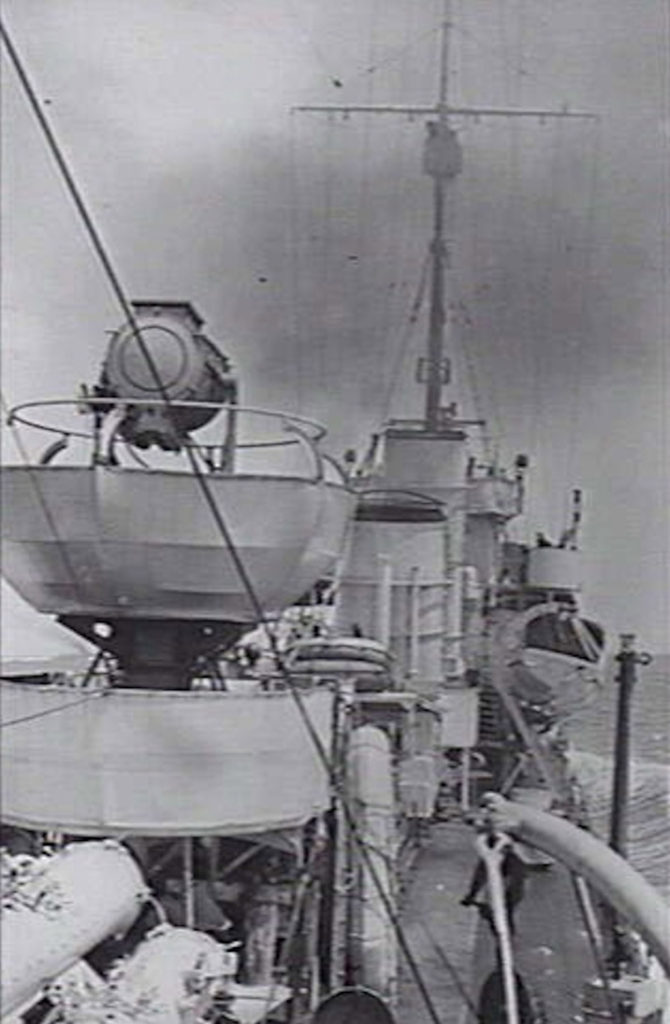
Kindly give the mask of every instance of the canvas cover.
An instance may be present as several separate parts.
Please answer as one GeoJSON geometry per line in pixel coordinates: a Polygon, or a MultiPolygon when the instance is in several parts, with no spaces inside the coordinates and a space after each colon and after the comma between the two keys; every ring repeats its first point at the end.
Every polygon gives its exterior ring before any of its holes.
{"type": "Polygon", "coordinates": [[[96,648],[54,621],[31,608],[3,579],[0,583],[0,667],[2,675],[23,675],[53,672],[83,672],[96,654],[96,648]]]}
{"type": "MultiPolygon", "coordinates": [[[[0,694],[3,726],[2,760],[0,766],[3,818],[7,823],[87,835],[245,835],[299,826],[329,806],[328,780],[290,692],[251,694],[113,690],[98,696],[70,688],[4,683],[0,694]]],[[[327,690],[301,694],[304,705],[324,745],[329,750],[332,697],[327,690]]]]}

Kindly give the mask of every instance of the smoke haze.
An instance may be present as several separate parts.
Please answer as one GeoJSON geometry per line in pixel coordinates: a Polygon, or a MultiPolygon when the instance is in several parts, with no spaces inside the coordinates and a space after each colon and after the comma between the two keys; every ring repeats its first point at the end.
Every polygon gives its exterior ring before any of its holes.
{"type": "MultiPolygon", "coordinates": [[[[329,424],[335,452],[363,444],[361,436],[385,415],[420,414],[422,401],[413,370],[424,345],[425,319],[410,330],[408,319],[419,285],[430,225],[430,186],[420,169],[425,118],[289,116],[288,107],[302,103],[422,103],[434,99],[441,2],[346,0],[335,7],[320,0],[159,0],[143,5],[128,0],[5,0],[3,15],[96,217],[129,295],[191,299],[241,373],[245,403],[300,410],[329,424]]],[[[580,122],[456,122],[466,161],[453,198],[450,291],[452,361],[465,411],[487,416],[502,460],[527,450],[533,465],[528,513],[516,532],[561,531],[570,487],[583,486],[586,496],[587,599],[611,629],[634,629],[651,646],[668,650],[667,230],[668,226],[668,14],[664,1],[472,0],[454,4],[450,84],[453,104],[585,109],[601,115],[600,127],[580,122]]],[[[3,390],[10,403],[71,394],[78,381],[96,379],[108,329],[121,319],[4,58],[3,390]]]]}

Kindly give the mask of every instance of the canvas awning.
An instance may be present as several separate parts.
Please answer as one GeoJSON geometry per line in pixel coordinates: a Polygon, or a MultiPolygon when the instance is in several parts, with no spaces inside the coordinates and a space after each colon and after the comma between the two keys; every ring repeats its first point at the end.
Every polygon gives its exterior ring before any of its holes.
{"type": "MultiPolygon", "coordinates": [[[[3,683],[0,696],[3,726],[1,772],[3,821],[13,825],[85,835],[246,835],[300,826],[329,806],[329,781],[290,692],[244,694],[209,692],[171,692],[115,689],[99,696],[74,688],[3,683]]],[[[329,749],[332,695],[322,690],[302,694],[304,706],[325,748],[329,749]]]]}
{"type": "Polygon", "coordinates": [[[93,646],[75,635],[52,619],[35,611],[3,580],[0,587],[0,668],[2,675],[23,675],[62,672],[84,672],[97,651],[93,646]]]}

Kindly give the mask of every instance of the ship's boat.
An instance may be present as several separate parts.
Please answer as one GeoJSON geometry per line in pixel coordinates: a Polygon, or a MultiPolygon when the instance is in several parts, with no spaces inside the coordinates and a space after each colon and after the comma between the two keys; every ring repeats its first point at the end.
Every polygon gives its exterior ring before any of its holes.
{"type": "Polygon", "coordinates": [[[600,624],[584,616],[579,609],[579,594],[581,586],[580,554],[577,548],[578,529],[581,519],[582,491],[574,491],[572,519],[559,544],[553,545],[542,536],[534,547],[508,543],[503,550],[503,565],[494,616],[495,642],[506,661],[509,685],[519,698],[556,715],[565,717],[595,696],[604,679],[606,651],[605,634],[600,624]]]}

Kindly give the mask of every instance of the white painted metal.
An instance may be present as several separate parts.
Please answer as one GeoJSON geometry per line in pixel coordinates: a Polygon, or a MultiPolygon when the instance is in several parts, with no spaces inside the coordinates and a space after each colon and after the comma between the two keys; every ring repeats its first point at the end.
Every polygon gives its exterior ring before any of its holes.
{"type": "MultiPolygon", "coordinates": [[[[8,467],[4,472],[2,531],[4,540],[3,571],[9,581],[38,611],[62,614],[189,619],[205,618],[245,622],[255,618],[244,587],[209,509],[188,473],[96,467],[45,466],[41,467],[8,467]]],[[[353,507],[353,497],[343,485],[297,478],[262,476],[210,476],[207,481],[263,608],[282,608],[300,596],[333,565],[343,543],[346,525],[353,507]]]]}
{"type": "Polygon", "coordinates": [[[411,679],[421,692],[433,692],[448,681],[455,682],[462,674],[462,573],[467,483],[466,474],[467,440],[464,431],[431,433],[413,423],[398,421],[385,431],[381,464],[367,482],[380,510],[378,520],[368,516],[355,522],[350,553],[341,575],[337,617],[340,628],[347,629],[356,621],[366,633],[381,639],[380,629],[387,630],[388,572],[392,578],[390,604],[390,645],[396,659],[400,677],[411,679]],[[420,516],[430,510],[433,517],[420,516]]]}
{"type": "Polygon", "coordinates": [[[418,604],[419,592],[418,582],[419,578],[419,568],[413,565],[410,570],[409,587],[409,652],[407,670],[407,677],[412,680],[418,675],[419,657],[419,608],[418,604]]]}
{"type": "Polygon", "coordinates": [[[353,730],[350,745],[350,762],[353,799],[358,810],[357,817],[360,838],[365,844],[368,861],[358,856],[359,882],[354,907],[355,933],[352,944],[355,962],[360,968],[359,982],[386,996],[393,995],[397,974],[397,956],[394,930],[374,876],[389,901],[394,899],[392,870],[395,854],[395,822],[392,765],[389,739],[381,729],[366,725],[353,730]]]}
{"type": "Polygon", "coordinates": [[[421,681],[429,680],[436,686],[442,676],[442,661],[445,608],[445,595],[448,585],[444,569],[445,557],[444,523],[355,522],[349,555],[341,577],[336,612],[337,627],[343,632],[349,632],[353,624],[359,625],[366,636],[379,637],[381,612],[378,607],[382,593],[380,582],[380,565],[390,566],[392,581],[390,588],[390,645],[400,677],[411,677],[420,687],[421,681]]]}
{"type": "Polygon", "coordinates": [[[661,896],[626,860],[588,832],[563,819],[529,806],[509,801],[494,792],[486,795],[484,802],[493,825],[497,830],[507,832],[524,841],[528,841],[558,859],[573,871],[584,876],[639,933],[670,978],[670,909],[661,896]]]}
{"type": "Polygon", "coordinates": [[[379,555],[379,579],[377,591],[377,614],[378,622],[376,639],[385,646],[389,645],[391,638],[392,581],[393,577],[393,569],[390,559],[387,555],[379,555]]]}
{"type": "Polygon", "coordinates": [[[502,872],[502,863],[505,849],[509,844],[509,837],[502,835],[490,836],[478,835],[475,846],[485,866],[493,920],[498,942],[498,950],[502,970],[504,989],[506,1017],[507,1024],[519,1024],[519,1012],[510,925],[507,913],[502,872]],[[488,839],[492,839],[491,846],[488,839]]]}
{"type": "Polygon", "coordinates": [[[528,570],[528,582],[529,586],[551,589],[563,589],[578,590],[581,584],[581,569],[579,552],[566,548],[541,547],[532,549],[529,553],[528,570]]]}
{"type": "Polygon", "coordinates": [[[443,672],[449,685],[459,685],[462,681],[464,666],[462,654],[463,626],[463,570],[465,518],[462,508],[454,508],[449,515],[447,527],[446,574],[450,585],[445,598],[445,631],[443,652],[444,666],[443,672]]]}
{"type": "Polygon", "coordinates": [[[451,688],[440,693],[437,700],[437,707],[442,715],[441,726],[441,746],[445,748],[469,748],[476,745],[477,739],[479,704],[479,694],[477,688],[451,688]]]}
{"type": "Polygon", "coordinates": [[[418,431],[391,428],[386,434],[384,448],[384,486],[411,490],[429,495],[453,505],[455,497],[454,488],[460,491],[459,500],[464,492],[466,473],[467,447],[465,434],[457,432],[452,435],[433,435],[418,431]]]}
{"type": "Polygon", "coordinates": [[[31,865],[26,858],[11,858],[18,872],[23,862],[25,878],[10,901],[7,884],[3,896],[1,958],[2,1012],[8,1014],[31,998],[37,997],[43,985],[61,974],[106,937],[126,931],[138,914],[142,903],[148,894],[136,862],[124,848],[113,841],[74,843],[51,857],[34,860],[31,865]]]}
{"type": "Polygon", "coordinates": [[[438,785],[437,772],[435,758],[432,753],[425,753],[412,754],[402,759],[397,766],[397,783],[400,803],[404,813],[409,817],[427,820],[431,819],[434,811],[438,785]]]}

